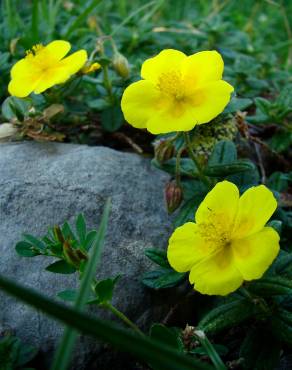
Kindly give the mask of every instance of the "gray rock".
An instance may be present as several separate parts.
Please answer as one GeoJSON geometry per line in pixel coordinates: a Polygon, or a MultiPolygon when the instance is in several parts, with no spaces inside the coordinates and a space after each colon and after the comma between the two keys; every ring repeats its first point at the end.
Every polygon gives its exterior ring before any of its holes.
{"type": "MultiPolygon", "coordinates": [[[[44,268],[53,261],[47,257],[22,258],[17,255],[14,248],[24,231],[39,236],[43,235],[49,226],[62,223],[66,220],[73,222],[78,213],[83,212],[90,228],[98,225],[105,201],[108,197],[112,197],[112,209],[102,261],[97,274],[98,278],[113,277],[121,272],[122,278],[116,290],[114,304],[140,325],[144,326],[161,315],[161,308],[157,305],[155,296],[144,288],[139,280],[143,272],[151,266],[143,252],[148,247],[164,247],[171,229],[163,202],[163,188],[169,177],[163,173],[150,167],[149,160],[133,154],[123,153],[102,147],[92,147],[67,144],[25,142],[27,143],[0,144],[0,273],[50,296],[54,296],[59,291],[77,286],[76,277],[45,272],[44,268]]],[[[22,340],[37,346],[45,353],[44,358],[49,359],[62,333],[61,325],[6,295],[0,293],[0,322],[5,327],[10,326],[22,340]]],[[[82,337],[75,352],[74,369],[88,368],[93,354],[98,358],[97,364],[99,369],[112,367],[105,364],[103,355],[107,350],[82,337]]],[[[107,317],[104,312],[98,311],[98,316],[107,317]]]]}

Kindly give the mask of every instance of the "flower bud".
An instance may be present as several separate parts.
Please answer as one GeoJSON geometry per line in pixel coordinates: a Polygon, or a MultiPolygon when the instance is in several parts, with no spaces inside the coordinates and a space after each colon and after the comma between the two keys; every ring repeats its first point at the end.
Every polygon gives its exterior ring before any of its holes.
{"type": "Polygon", "coordinates": [[[169,214],[173,213],[180,205],[182,201],[183,197],[183,192],[181,186],[177,185],[175,181],[172,181],[167,184],[165,188],[165,198],[167,210],[169,214]]]}
{"type": "Polygon", "coordinates": [[[101,66],[99,63],[95,62],[93,63],[86,63],[84,67],[81,69],[81,73],[84,74],[88,74],[94,72],[102,67],[101,66]]]}
{"type": "Polygon", "coordinates": [[[114,54],[112,64],[113,62],[113,66],[118,75],[125,79],[126,79],[129,77],[130,73],[130,67],[128,61],[125,56],[124,56],[120,53],[116,51],[114,54]]]}
{"type": "Polygon", "coordinates": [[[166,140],[162,140],[156,145],[155,146],[154,150],[155,152],[155,156],[156,160],[160,163],[162,163],[172,158],[175,152],[175,149],[172,143],[166,140]]]}
{"type": "Polygon", "coordinates": [[[87,260],[87,255],[79,249],[74,249],[70,244],[68,241],[65,241],[63,245],[63,251],[66,261],[73,266],[78,269],[82,260],[87,260]]]}

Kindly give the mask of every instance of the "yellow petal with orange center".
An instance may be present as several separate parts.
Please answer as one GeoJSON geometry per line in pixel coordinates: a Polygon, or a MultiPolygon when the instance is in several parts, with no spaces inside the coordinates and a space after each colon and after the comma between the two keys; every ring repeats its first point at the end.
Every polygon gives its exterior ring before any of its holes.
{"type": "Polygon", "coordinates": [[[243,239],[239,239],[232,242],[231,247],[232,248],[236,267],[240,272],[245,280],[259,279],[269,267],[278,254],[280,249],[279,242],[280,239],[278,234],[272,227],[264,227],[262,230],[243,239]]]}

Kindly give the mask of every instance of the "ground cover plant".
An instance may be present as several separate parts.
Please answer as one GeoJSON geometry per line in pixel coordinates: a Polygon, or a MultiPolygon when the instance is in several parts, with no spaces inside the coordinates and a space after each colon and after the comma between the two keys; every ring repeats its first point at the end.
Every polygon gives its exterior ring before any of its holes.
{"type": "MultiPolygon", "coordinates": [[[[291,252],[292,204],[291,184],[292,100],[292,4],[288,1],[164,1],[30,1],[7,1],[1,3],[0,61],[1,141],[35,140],[108,146],[118,150],[134,152],[151,160],[153,166],[171,175],[164,190],[166,207],[174,227],[163,249],[154,247],[144,250],[154,267],[139,278],[146,289],[179,294],[177,302],[169,307],[163,322],[151,323],[149,332],[140,328],[113,303],[112,299],[119,284],[119,275],[96,280],[110,212],[110,199],[106,202],[98,230],[88,230],[84,216],[76,214],[76,224],[48,225],[48,234],[41,236],[27,234],[15,245],[16,253],[23,257],[48,259],[47,272],[78,275],[79,287],[58,292],[55,300],[0,276],[0,288],[65,324],[66,328],[52,364],[53,369],[68,369],[78,332],[89,335],[137,358],[143,369],[274,369],[291,354],[292,336],[292,256],[291,252]],[[120,321],[120,325],[98,319],[98,309],[107,310],[120,321]],[[87,307],[96,307],[95,316],[86,313],[87,307]]],[[[37,350],[7,332],[0,340],[0,362],[3,369],[38,368],[35,359],[37,350]]]]}

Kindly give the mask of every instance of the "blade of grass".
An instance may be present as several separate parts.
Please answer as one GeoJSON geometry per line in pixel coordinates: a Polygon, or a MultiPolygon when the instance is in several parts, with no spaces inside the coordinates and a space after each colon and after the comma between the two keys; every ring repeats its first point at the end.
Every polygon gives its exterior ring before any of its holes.
{"type": "Polygon", "coordinates": [[[99,0],[93,0],[88,7],[84,9],[84,10],[71,24],[67,25],[67,29],[63,36],[65,38],[63,39],[68,39],[74,30],[78,28],[78,27],[94,9],[98,4],[101,1],[99,0]]]}
{"type": "MultiPolygon", "coordinates": [[[[111,203],[109,198],[106,203],[99,228],[92,246],[92,252],[82,277],[80,287],[74,306],[77,311],[82,311],[86,305],[90,295],[91,287],[92,282],[95,276],[97,266],[100,260],[102,250],[104,242],[110,211],[111,203]]],[[[69,326],[66,326],[62,339],[58,347],[51,370],[57,370],[59,369],[66,370],[69,366],[71,355],[78,333],[77,331],[69,326]]]]}
{"type": "Polygon", "coordinates": [[[89,314],[82,313],[73,308],[68,307],[44,296],[38,293],[33,290],[18,284],[4,277],[0,276],[0,288],[8,293],[29,304],[60,321],[83,333],[110,344],[114,346],[119,350],[129,352],[141,360],[148,361],[164,370],[214,370],[212,366],[203,363],[193,358],[188,357],[170,347],[146,337],[139,336],[120,328],[109,321],[96,318],[92,318],[89,314]]]}
{"type": "Polygon", "coordinates": [[[121,28],[126,24],[134,17],[145,10],[146,9],[153,6],[156,6],[157,2],[156,0],[155,0],[145,4],[129,14],[129,16],[124,19],[121,23],[114,28],[110,35],[112,36],[117,33],[120,29],[121,28]]]}

